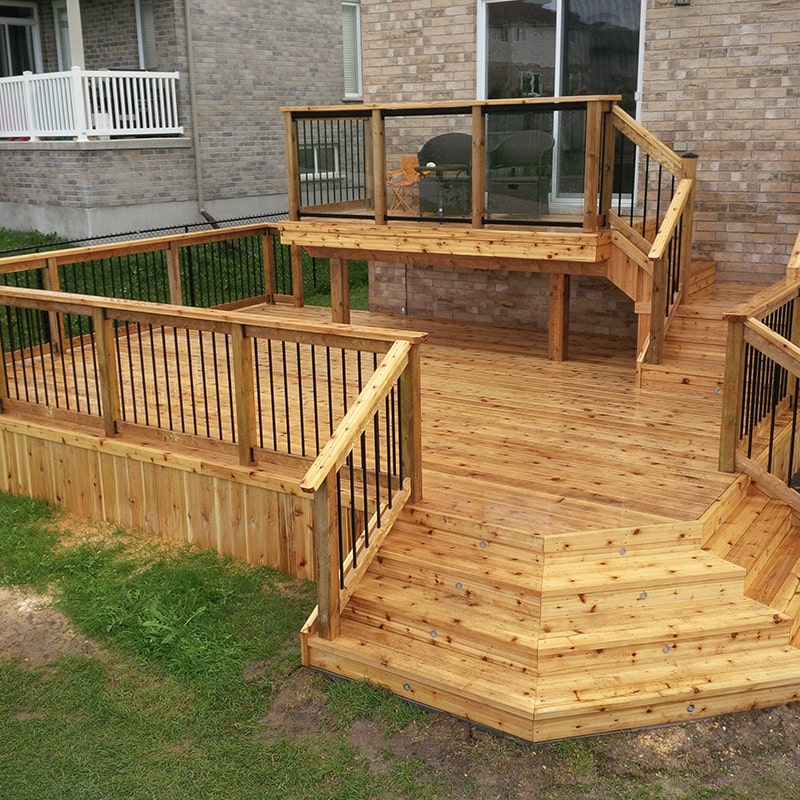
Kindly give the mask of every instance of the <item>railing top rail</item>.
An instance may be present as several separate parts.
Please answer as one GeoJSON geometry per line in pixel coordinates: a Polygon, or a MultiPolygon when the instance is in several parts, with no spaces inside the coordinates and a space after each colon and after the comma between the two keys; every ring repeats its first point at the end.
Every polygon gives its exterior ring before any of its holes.
{"type": "Polygon", "coordinates": [[[187,246],[247,237],[255,235],[278,234],[277,223],[252,223],[220,229],[186,232],[120,242],[59,249],[0,258],[0,274],[28,269],[45,268],[50,262],[57,265],[77,263],[127,254],[142,253],[168,249],[170,245],[187,246]]]}
{"type": "Polygon", "coordinates": [[[20,75],[9,76],[0,78],[0,84],[27,81],[44,81],[62,78],[71,78],[77,73],[83,76],[96,77],[118,77],[144,79],[162,78],[177,79],[181,76],[178,71],[162,72],[135,70],[87,70],[79,67],[75,67],[70,70],[54,72],[36,73],[27,70],[20,75]]]}
{"type": "Polygon", "coordinates": [[[683,177],[683,158],[651,133],[618,105],[614,104],[612,108],[612,119],[614,126],[652,157],[673,175],[677,177],[683,177]]]}
{"type": "Polygon", "coordinates": [[[252,312],[230,311],[196,308],[114,298],[98,297],[65,292],[14,287],[0,286],[0,304],[35,308],[40,310],[89,315],[99,309],[105,311],[108,318],[123,321],[142,321],[149,324],[185,326],[205,330],[218,330],[235,325],[243,325],[250,335],[335,346],[340,346],[385,352],[387,344],[403,341],[415,344],[428,340],[428,333],[325,323],[304,322],[300,320],[282,321],[271,321],[252,312]]]}
{"type": "Polygon", "coordinates": [[[693,180],[685,178],[680,181],[647,257],[652,260],[657,260],[663,257],[682,215],[683,211],[687,208],[691,195],[693,180]]]}
{"type": "Polygon", "coordinates": [[[751,317],[758,319],[772,312],[800,294],[800,279],[791,276],[787,277],[776,283],[761,290],[751,298],[739,304],[722,316],[724,320],[743,322],[751,317]]]}
{"type": "Polygon", "coordinates": [[[288,106],[281,107],[281,111],[298,118],[321,115],[328,116],[370,117],[375,110],[387,115],[426,114],[470,113],[474,108],[518,108],[524,106],[560,107],[577,105],[584,106],[591,102],[616,103],[621,100],[621,95],[580,95],[575,96],[525,98],[417,103],[400,103],[352,105],[288,106]]]}
{"type": "Polygon", "coordinates": [[[384,398],[405,368],[412,343],[408,341],[397,341],[391,348],[367,382],[363,389],[301,481],[301,488],[304,492],[313,493],[319,490],[328,475],[340,468],[345,461],[356,440],[371,422],[377,406],[384,398]]]}

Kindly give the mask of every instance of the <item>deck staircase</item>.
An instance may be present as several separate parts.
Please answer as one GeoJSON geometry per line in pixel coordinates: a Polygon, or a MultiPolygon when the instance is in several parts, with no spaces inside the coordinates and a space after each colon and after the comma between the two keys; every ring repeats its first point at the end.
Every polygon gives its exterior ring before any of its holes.
{"type": "Polygon", "coordinates": [[[800,657],[790,642],[794,632],[791,616],[746,596],[747,568],[701,548],[702,522],[540,537],[527,532],[478,525],[473,521],[438,515],[416,506],[404,513],[344,612],[341,636],[332,642],[306,636],[307,658],[317,668],[382,685],[399,695],[527,740],[541,741],[733,711],[731,696],[741,685],[743,673],[751,688],[738,708],[769,704],[776,691],[784,702],[787,688],[796,684],[800,657]]]}
{"type": "Polygon", "coordinates": [[[686,299],[676,311],[665,340],[663,363],[659,365],[645,364],[641,366],[640,385],[644,388],[674,388],[679,385],[697,387],[702,389],[721,390],[724,371],[727,329],[723,314],[754,293],[753,286],[726,284],[719,284],[714,281],[714,262],[694,262],[686,299]]]}

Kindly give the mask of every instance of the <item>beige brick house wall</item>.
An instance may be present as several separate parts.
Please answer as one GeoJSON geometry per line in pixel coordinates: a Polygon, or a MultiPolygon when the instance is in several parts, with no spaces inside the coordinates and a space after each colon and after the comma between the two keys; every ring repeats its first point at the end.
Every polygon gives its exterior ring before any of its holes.
{"type": "MultiPolygon", "coordinates": [[[[698,208],[694,251],[699,258],[717,260],[721,280],[768,283],[783,275],[800,223],[800,2],[796,0],[694,0],[687,6],[676,6],[673,0],[647,0],[643,107],[643,123],[667,143],[699,154],[698,208]]],[[[363,65],[366,102],[433,101],[475,98],[477,89],[477,0],[362,0],[363,65]]]]}

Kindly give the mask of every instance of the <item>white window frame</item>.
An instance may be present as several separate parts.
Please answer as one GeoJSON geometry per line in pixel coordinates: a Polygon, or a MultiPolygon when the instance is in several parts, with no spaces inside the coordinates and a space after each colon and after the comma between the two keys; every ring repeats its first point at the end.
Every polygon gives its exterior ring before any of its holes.
{"type": "Polygon", "coordinates": [[[360,0],[342,0],[343,63],[344,95],[345,99],[354,100],[361,99],[363,95],[361,26],[361,17],[360,0]],[[352,33],[354,40],[348,49],[345,32],[345,9],[352,9],[353,19],[353,28],[352,33]],[[353,72],[356,84],[352,91],[348,91],[348,72],[353,72]],[[348,59],[349,51],[351,52],[350,61],[348,59]]]}
{"type": "Polygon", "coordinates": [[[69,48],[69,36],[67,10],[66,0],[53,0],[53,17],[55,29],[57,60],[59,71],[66,71],[72,68],[72,64],[68,63],[72,59],[68,56],[69,50],[65,53],[65,45],[69,48]],[[68,25],[63,29],[66,33],[67,40],[65,44],[61,23],[66,19],[68,25]]]}
{"type": "Polygon", "coordinates": [[[135,0],[135,12],[137,28],[137,41],[140,70],[157,69],[156,50],[154,38],[155,32],[153,14],[154,10],[152,0],[135,0]],[[153,55],[153,63],[148,63],[148,52],[153,55]]]}
{"type": "MultiPolygon", "coordinates": [[[[39,23],[38,8],[36,4],[30,0],[1,0],[0,5],[5,6],[11,6],[30,9],[32,13],[30,21],[14,17],[3,17],[0,13],[0,24],[4,29],[6,25],[16,25],[26,27],[30,29],[29,34],[32,51],[34,71],[39,74],[42,70],[40,30],[39,23]]],[[[3,30],[0,35],[5,35],[3,30]]]]}

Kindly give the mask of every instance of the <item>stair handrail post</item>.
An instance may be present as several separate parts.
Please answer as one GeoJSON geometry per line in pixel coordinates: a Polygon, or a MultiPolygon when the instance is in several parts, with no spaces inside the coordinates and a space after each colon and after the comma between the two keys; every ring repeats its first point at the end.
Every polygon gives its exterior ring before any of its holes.
{"type": "Polygon", "coordinates": [[[340,566],[336,501],[336,472],[331,472],[314,494],[313,528],[318,610],[317,633],[323,639],[331,641],[339,636],[341,626],[340,617],[340,566]]]}
{"type": "Polygon", "coordinates": [[[667,302],[667,286],[668,274],[667,255],[663,255],[653,262],[650,326],[650,345],[647,358],[649,364],[661,364],[663,359],[663,348],[666,324],[667,302]]]}
{"type": "Polygon", "coordinates": [[[682,160],[683,171],[681,177],[692,181],[691,187],[682,216],[680,251],[680,280],[683,285],[688,278],[692,254],[693,231],[695,210],[696,176],[698,155],[694,153],[686,153],[682,160]]]}
{"type": "Polygon", "coordinates": [[[720,438],[719,471],[729,473],[734,472],[736,467],[736,453],[743,410],[741,401],[744,376],[745,332],[745,315],[725,315],[728,325],[723,389],[722,412],[720,438]]]}
{"type": "Polygon", "coordinates": [[[401,452],[401,474],[411,480],[411,490],[409,501],[413,503],[421,500],[423,492],[422,483],[422,440],[421,417],[421,374],[419,345],[413,345],[408,352],[408,362],[400,378],[401,452]]]}

